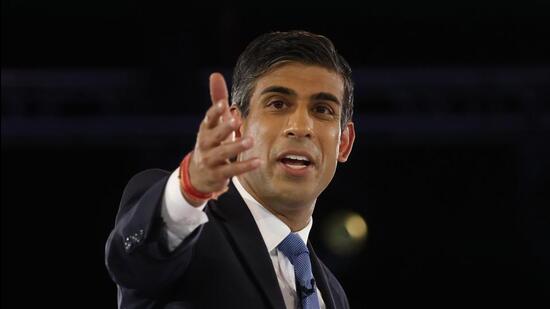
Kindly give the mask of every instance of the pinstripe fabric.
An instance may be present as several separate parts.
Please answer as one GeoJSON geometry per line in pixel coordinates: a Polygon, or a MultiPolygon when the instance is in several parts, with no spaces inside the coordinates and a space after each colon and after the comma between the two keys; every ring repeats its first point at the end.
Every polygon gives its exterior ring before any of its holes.
{"type": "Polygon", "coordinates": [[[298,234],[294,233],[290,233],[278,246],[278,249],[284,254],[285,254],[293,265],[295,274],[298,295],[303,309],[319,309],[320,307],[317,293],[316,292],[315,282],[313,277],[311,263],[308,249],[298,234]]]}

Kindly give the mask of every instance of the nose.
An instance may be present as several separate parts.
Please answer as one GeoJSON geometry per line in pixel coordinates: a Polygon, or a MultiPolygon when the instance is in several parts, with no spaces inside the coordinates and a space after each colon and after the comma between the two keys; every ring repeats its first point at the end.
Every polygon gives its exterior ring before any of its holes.
{"type": "Polygon", "coordinates": [[[288,121],[286,129],[284,130],[284,134],[286,137],[297,138],[311,138],[313,134],[313,121],[310,116],[307,108],[297,108],[288,117],[288,121]]]}

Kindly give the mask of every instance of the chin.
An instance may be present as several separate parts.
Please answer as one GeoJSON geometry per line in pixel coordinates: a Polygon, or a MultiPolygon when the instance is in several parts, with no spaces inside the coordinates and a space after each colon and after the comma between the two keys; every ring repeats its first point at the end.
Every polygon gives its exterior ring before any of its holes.
{"type": "Polygon", "coordinates": [[[295,183],[288,183],[278,187],[275,191],[278,199],[286,203],[291,204],[304,204],[304,203],[308,204],[313,202],[317,197],[311,188],[306,188],[306,186],[295,183]]]}

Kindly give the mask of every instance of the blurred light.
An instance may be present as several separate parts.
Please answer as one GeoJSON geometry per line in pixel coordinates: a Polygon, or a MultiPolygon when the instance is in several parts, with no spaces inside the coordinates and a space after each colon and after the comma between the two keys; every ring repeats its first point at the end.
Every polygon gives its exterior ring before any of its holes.
{"type": "Polygon", "coordinates": [[[347,231],[352,238],[356,238],[356,239],[365,237],[367,233],[367,226],[365,221],[360,215],[356,214],[352,214],[346,219],[345,226],[345,227],[347,231]]]}
{"type": "Polygon", "coordinates": [[[368,231],[368,227],[366,221],[360,214],[350,211],[338,211],[328,216],[323,225],[323,239],[328,249],[336,255],[349,256],[359,253],[363,248],[366,242],[368,231]]]}

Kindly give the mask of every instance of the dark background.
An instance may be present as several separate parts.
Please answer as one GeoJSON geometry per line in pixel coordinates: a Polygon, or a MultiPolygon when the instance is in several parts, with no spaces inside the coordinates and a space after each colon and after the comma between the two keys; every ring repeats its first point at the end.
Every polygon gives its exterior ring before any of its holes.
{"type": "Polygon", "coordinates": [[[304,29],[327,35],[352,65],[356,84],[355,119],[358,137],[350,161],[340,167],[332,183],[319,200],[311,237],[320,254],[342,281],[353,308],[387,308],[395,305],[449,307],[457,304],[495,306],[517,304],[522,308],[546,307],[550,286],[549,222],[550,90],[549,10],[544,1],[429,3],[399,1],[353,5],[342,0],[326,6],[276,2],[252,5],[213,4],[201,6],[125,1],[2,1],[1,43],[2,128],[1,243],[2,308],[17,308],[34,306],[116,308],[116,290],[103,265],[104,245],[113,223],[121,193],[130,176],[146,168],[156,167],[172,170],[193,144],[196,128],[209,104],[207,82],[210,71],[222,71],[228,80],[239,52],[258,34],[272,30],[304,29]],[[354,210],[365,218],[370,229],[365,247],[355,255],[341,257],[328,249],[322,236],[324,224],[336,209],[354,210]]]}

